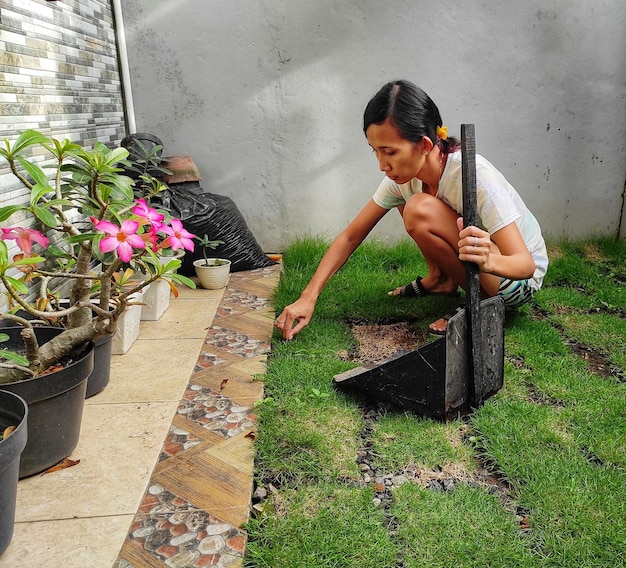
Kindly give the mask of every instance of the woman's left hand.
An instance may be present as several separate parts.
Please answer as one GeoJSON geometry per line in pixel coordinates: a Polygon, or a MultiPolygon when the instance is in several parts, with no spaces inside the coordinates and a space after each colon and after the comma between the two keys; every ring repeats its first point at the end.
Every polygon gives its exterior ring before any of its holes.
{"type": "Polygon", "coordinates": [[[478,265],[480,271],[489,271],[488,267],[492,248],[492,242],[489,233],[475,226],[470,226],[463,229],[463,219],[458,217],[457,222],[459,229],[459,239],[458,244],[460,260],[472,262],[478,265]]]}

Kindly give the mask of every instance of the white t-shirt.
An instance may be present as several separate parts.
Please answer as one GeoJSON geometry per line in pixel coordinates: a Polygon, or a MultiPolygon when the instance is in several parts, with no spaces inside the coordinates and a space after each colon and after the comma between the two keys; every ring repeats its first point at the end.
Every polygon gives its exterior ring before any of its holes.
{"type": "MultiPolygon", "coordinates": [[[[540,288],[548,266],[547,251],[540,227],[535,217],[527,208],[519,195],[500,172],[484,157],[476,154],[476,180],[477,206],[479,219],[478,223],[481,228],[492,234],[513,222],[516,223],[536,266],[533,276],[528,282],[533,291],[540,288]]],[[[438,185],[437,197],[459,214],[463,215],[462,175],[461,150],[450,154],[438,185]]],[[[388,210],[402,205],[414,194],[422,192],[422,182],[416,178],[404,184],[397,184],[385,176],[373,197],[374,203],[388,210]]]]}

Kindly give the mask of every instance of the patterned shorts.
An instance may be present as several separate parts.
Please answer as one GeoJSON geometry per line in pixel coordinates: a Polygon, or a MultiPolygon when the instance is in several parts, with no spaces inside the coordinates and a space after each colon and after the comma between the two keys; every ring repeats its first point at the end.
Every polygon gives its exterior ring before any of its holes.
{"type": "Polygon", "coordinates": [[[529,284],[528,279],[522,280],[513,280],[506,278],[501,278],[498,295],[503,297],[504,301],[506,307],[517,307],[531,301],[534,293],[529,284]]]}

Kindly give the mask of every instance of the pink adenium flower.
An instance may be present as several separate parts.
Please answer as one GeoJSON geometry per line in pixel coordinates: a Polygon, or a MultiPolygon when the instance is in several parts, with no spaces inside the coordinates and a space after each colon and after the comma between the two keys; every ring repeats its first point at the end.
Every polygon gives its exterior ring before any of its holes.
{"type": "Polygon", "coordinates": [[[153,208],[149,207],[144,199],[138,199],[135,206],[133,208],[132,212],[136,215],[145,219],[157,230],[159,229],[165,217],[162,213],[160,213],[153,208]]]}
{"type": "Polygon", "coordinates": [[[140,235],[142,239],[143,239],[147,246],[149,245],[151,250],[155,252],[159,250],[158,241],[158,232],[161,227],[160,223],[158,226],[152,225],[148,231],[140,235]]]}
{"type": "Polygon", "coordinates": [[[184,229],[182,222],[178,219],[173,218],[171,221],[171,226],[166,225],[162,225],[160,230],[169,236],[167,238],[163,243],[164,245],[169,244],[173,250],[177,250],[181,248],[193,252],[195,247],[193,240],[196,236],[184,229]]]}
{"type": "Polygon", "coordinates": [[[135,249],[143,249],[147,246],[142,238],[136,233],[139,226],[138,221],[128,220],[123,221],[120,227],[111,222],[104,220],[96,221],[98,220],[92,217],[92,221],[97,229],[109,234],[109,235],[101,240],[99,245],[100,251],[104,253],[116,250],[119,257],[123,262],[129,262],[132,258],[135,249]]]}
{"type": "Polygon", "coordinates": [[[16,227],[12,228],[2,228],[2,235],[0,235],[0,240],[15,240],[17,245],[22,251],[28,255],[31,253],[32,247],[32,243],[36,242],[44,248],[48,246],[49,239],[39,231],[32,229],[27,229],[20,227],[16,227]]]}

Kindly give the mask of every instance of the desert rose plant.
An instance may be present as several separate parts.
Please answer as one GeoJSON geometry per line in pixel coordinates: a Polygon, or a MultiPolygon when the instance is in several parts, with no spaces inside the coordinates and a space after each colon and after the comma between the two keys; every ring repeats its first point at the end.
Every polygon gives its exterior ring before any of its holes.
{"type": "Polygon", "coordinates": [[[194,236],[185,230],[181,222],[150,205],[150,198],[167,187],[155,178],[144,174],[136,181],[124,174],[129,152],[124,148],[111,149],[99,142],[89,150],[69,141],[49,138],[38,131],[27,130],[12,143],[6,138],[0,154],[8,163],[11,173],[29,193],[28,202],[0,206],[0,223],[5,225],[0,236],[0,280],[7,298],[7,308],[0,317],[21,326],[25,347],[23,354],[0,351],[0,368],[6,368],[4,382],[38,375],[61,360],[79,345],[115,331],[118,318],[134,300],[138,292],[157,279],[166,279],[177,297],[177,283],[195,288],[193,281],[176,273],[182,261],[166,254],[180,249],[194,251],[194,236]],[[38,346],[32,323],[41,322],[55,325],[65,321],[65,331],[49,342],[38,346]],[[139,270],[142,278],[133,278],[139,270]]]}
{"type": "MultiPolygon", "coordinates": [[[[199,241],[199,245],[201,246],[203,255],[204,263],[205,265],[209,265],[208,249],[216,249],[220,244],[224,244],[224,241],[218,240],[210,240],[206,233],[199,241]]],[[[219,265],[218,260],[220,259],[216,259],[216,265],[219,265]]]]}

